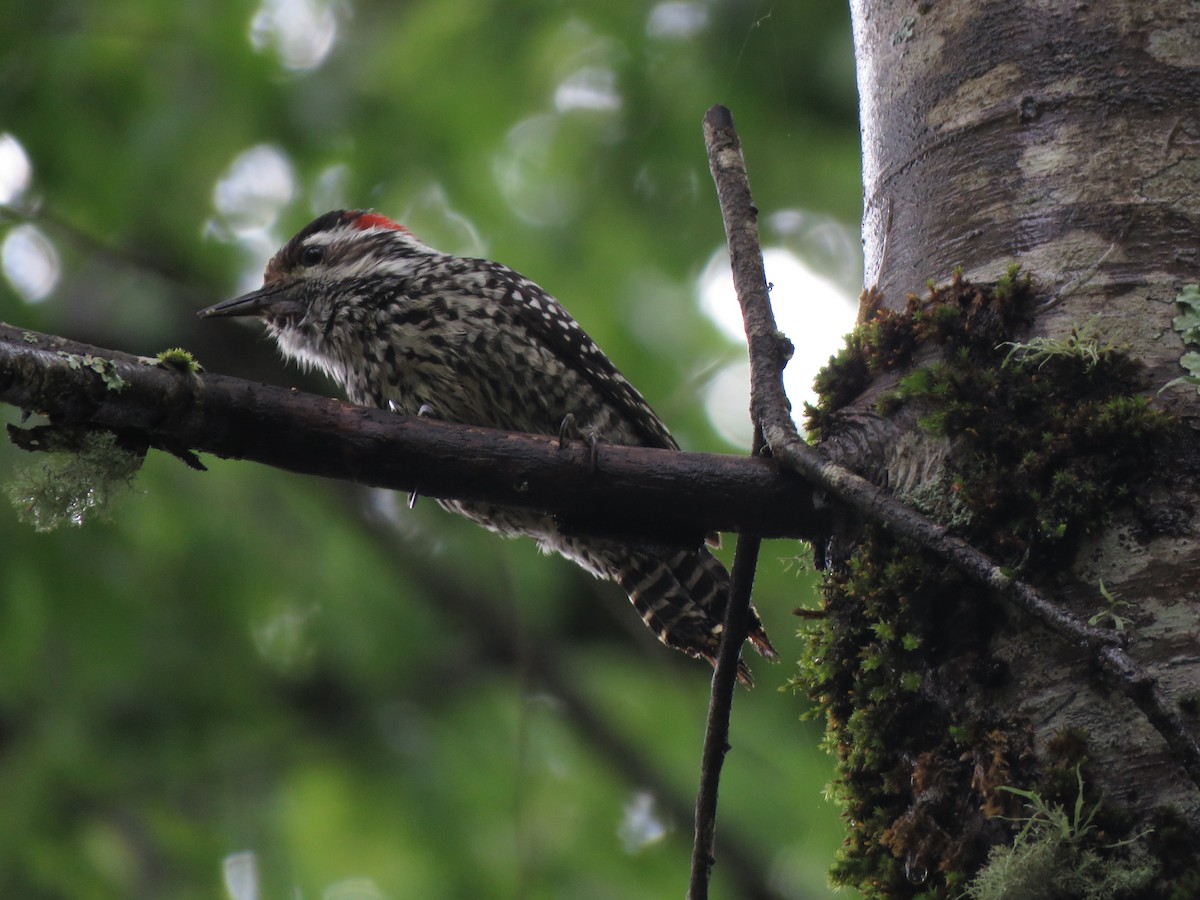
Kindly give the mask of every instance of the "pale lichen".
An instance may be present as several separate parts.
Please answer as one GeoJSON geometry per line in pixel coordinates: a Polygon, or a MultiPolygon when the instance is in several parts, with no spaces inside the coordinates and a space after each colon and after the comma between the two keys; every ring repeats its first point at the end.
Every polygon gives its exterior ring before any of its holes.
{"type": "Polygon", "coordinates": [[[48,532],[67,524],[79,526],[92,519],[107,520],[112,506],[131,488],[134,476],[142,464],[143,456],[120,447],[114,433],[95,431],[82,436],[80,452],[39,454],[38,462],[16,469],[7,488],[7,493],[22,522],[41,532],[48,532]]]}
{"type": "Polygon", "coordinates": [[[120,391],[126,386],[126,382],[121,378],[114,363],[109,359],[88,354],[76,354],[58,350],[58,355],[65,360],[69,368],[78,371],[86,369],[94,372],[98,375],[109,390],[120,391]]]}

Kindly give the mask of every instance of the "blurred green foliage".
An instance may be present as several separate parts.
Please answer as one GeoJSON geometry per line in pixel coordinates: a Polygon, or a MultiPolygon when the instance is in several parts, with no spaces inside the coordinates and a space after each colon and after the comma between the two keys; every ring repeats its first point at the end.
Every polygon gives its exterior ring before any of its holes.
{"type": "MultiPolygon", "coordinates": [[[[154,453],[111,521],[39,535],[0,509],[0,896],[29,898],[222,897],[655,897],[683,895],[708,682],[707,670],[654,644],[615,588],[422,504],[218,459],[202,474],[154,453]]],[[[195,321],[193,311],[247,284],[274,242],[333,205],[369,206],[401,218],[435,247],[502,259],[558,295],[692,449],[723,449],[697,400],[708,372],[739,354],[697,310],[695,281],[723,234],[701,144],[701,115],[716,101],[734,110],[762,211],[799,208],[857,222],[859,169],[848,12],[841,3],[473,1],[469,0],[235,2],[0,0],[0,130],[21,143],[33,169],[29,185],[0,219],[0,237],[30,223],[52,244],[62,268],[55,289],[37,305],[0,285],[0,319],[145,355],[183,345],[209,369],[329,392],[329,385],[282,367],[252,329],[195,321]],[[245,150],[270,145],[291,174],[290,192],[252,233],[215,206],[214,187],[245,150]]],[[[841,825],[820,794],[833,769],[794,698],[776,692],[792,669],[753,663],[760,687],[738,695],[722,802],[716,896],[820,897],[841,825]]],[[[813,603],[813,576],[791,562],[804,548],[783,542],[766,545],[755,600],[784,658],[798,656],[791,609],[813,603]]],[[[0,447],[0,477],[7,481],[24,456],[0,447]]]]}

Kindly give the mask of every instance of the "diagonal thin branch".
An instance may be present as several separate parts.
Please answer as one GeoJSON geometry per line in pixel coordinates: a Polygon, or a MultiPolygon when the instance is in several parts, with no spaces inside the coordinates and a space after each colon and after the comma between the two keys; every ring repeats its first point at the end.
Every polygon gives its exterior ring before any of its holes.
{"type": "Polygon", "coordinates": [[[1088,651],[1106,680],[1132,700],[1174,753],[1194,783],[1200,786],[1200,743],[1155,680],[1120,647],[1120,636],[1087,624],[1026,583],[1015,578],[985,554],[866,479],[834,463],[804,441],[793,422],[781,375],[791,347],[777,331],[765,284],[754,208],[739,140],[728,109],[716,105],[705,116],[705,135],[729,241],[734,277],[750,343],[752,412],[774,457],[813,484],[875,522],[954,565],[967,576],[999,594],[1069,642],[1088,651]]]}
{"type": "MultiPolygon", "coordinates": [[[[730,723],[738,664],[747,633],[748,613],[761,539],[756,533],[741,533],[736,547],[723,631],[713,675],[701,762],[701,775],[696,797],[695,832],[687,900],[707,900],[713,865],[720,777],[729,745],[730,723]]],[[[718,173],[728,162],[720,157],[711,139],[710,118],[719,111],[730,117],[725,107],[713,107],[704,119],[705,141],[724,221],[738,299],[744,313],[752,305],[743,293],[760,293],[765,301],[767,289],[755,223],[749,222],[752,233],[747,240],[742,228],[726,216],[730,207],[722,192],[726,187],[718,173]],[[750,258],[739,273],[739,264],[746,260],[750,258]]],[[[764,345],[762,337],[747,318],[746,328],[752,371],[763,353],[779,352],[780,344],[764,345]]],[[[751,458],[759,457],[765,445],[761,428],[756,420],[751,458]]],[[[756,419],[752,385],[751,416],[756,419]]],[[[744,183],[747,205],[749,201],[748,179],[744,183]]]]}
{"type": "MultiPolygon", "coordinates": [[[[688,900],[707,900],[712,868],[715,862],[716,826],[719,786],[725,756],[729,749],[730,720],[741,652],[747,636],[750,603],[761,540],[757,535],[743,533],[738,536],[733,562],[723,630],[711,683],[710,700],[701,760],[701,775],[697,792],[694,823],[695,827],[688,900]]],[[[756,428],[751,456],[757,456],[764,447],[761,432],[756,428]]]]}

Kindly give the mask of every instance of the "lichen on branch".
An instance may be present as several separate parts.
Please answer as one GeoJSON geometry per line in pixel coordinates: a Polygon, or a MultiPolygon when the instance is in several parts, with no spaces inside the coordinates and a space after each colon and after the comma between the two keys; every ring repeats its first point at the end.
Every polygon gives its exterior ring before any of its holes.
{"type": "Polygon", "coordinates": [[[110,519],[113,506],[132,489],[135,476],[144,461],[144,453],[121,446],[117,435],[110,431],[90,429],[73,435],[69,446],[62,442],[53,447],[31,446],[29,441],[24,441],[24,450],[47,450],[13,471],[6,486],[6,491],[22,522],[41,532],[52,531],[64,525],[82,526],[86,521],[110,519]]]}

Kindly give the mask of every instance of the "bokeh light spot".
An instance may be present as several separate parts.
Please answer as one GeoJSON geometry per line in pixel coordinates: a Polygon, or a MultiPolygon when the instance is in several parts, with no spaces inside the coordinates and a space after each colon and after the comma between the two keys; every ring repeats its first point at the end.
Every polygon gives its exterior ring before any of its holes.
{"type": "Polygon", "coordinates": [[[695,36],[707,26],[709,19],[709,14],[704,4],[696,2],[682,2],[671,0],[671,2],[663,2],[655,5],[648,16],[646,30],[648,36],[655,39],[678,40],[686,40],[695,36]]]}
{"type": "Polygon", "coordinates": [[[54,290],[61,276],[61,266],[58,254],[52,242],[33,224],[22,224],[11,229],[0,246],[0,265],[7,280],[26,302],[35,303],[44,299],[54,290]]]}
{"type": "Polygon", "coordinates": [[[251,21],[249,36],[251,45],[260,53],[272,48],[284,67],[295,72],[316,69],[324,60],[334,45],[337,34],[337,20],[332,3],[327,0],[263,0],[251,21]]]}
{"type": "MultiPolygon", "coordinates": [[[[856,314],[856,298],[816,272],[790,250],[774,247],[762,251],[777,326],[795,344],[795,354],[784,372],[785,388],[795,410],[801,410],[803,403],[816,401],[812,383],[814,377],[841,344],[844,337],[853,327],[856,314]]],[[[747,411],[748,367],[740,362],[718,374],[710,383],[706,404],[710,420],[723,436],[740,446],[749,447],[751,432],[747,411]],[[745,423],[738,428],[731,408],[745,423]],[[741,386],[741,398],[734,396],[737,384],[741,386]]],[[[722,248],[711,257],[698,281],[702,310],[731,338],[743,342],[745,337],[726,250],[722,248]]]]}
{"type": "Polygon", "coordinates": [[[214,205],[229,229],[236,234],[266,230],[274,224],[282,208],[291,200],[295,190],[295,178],[290,160],[282,151],[272,145],[260,144],[243,152],[236,157],[214,187],[214,205]]]}
{"type": "Polygon", "coordinates": [[[28,188],[32,177],[32,166],[28,156],[20,142],[10,133],[0,133],[0,205],[10,206],[17,202],[28,188]]]}
{"type": "Polygon", "coordinates": [[[610,112],[619,110],[623,102],[616,88],[616,75],[610,68],[596,66],[587,66],[576,71],[563,80],[556,89],[554,97],[554,106],[560,112],[575,110],[605,111],[610,112]]]}
{"type": "Polygon", "coordinates": [[[705,409],[712,427],[727,442],[737,447],[749,448],[752,441],[752,427],[749,416],[749,401],[750,369],[747,361],[739,360],[723,367],[710,377],[705,387],[704,398],[705,409]]]}
{"type": "Polygon", "coordinates": [[[230,900],[260,900],[257,855],[251,851],[242,851],[229,854],[222,861],[222,871],[225,888],[230,900]]]}
{"type": "Polygon", "coordinates": [[[560,117],[553,114],[539,114],[525,119],[515,125],[507,134],[504,145],[493,161],[493,173],[498,186],[507,203],[518,216],[531,224],[542,226],[562,225],[570,218],[575,208],[577,190],[573,182],[557,174],[551,163],[560,129],[560,117]]]}
{"type": "Polygon", "coordinates": [[[651,792],[642,790],[635,793],[629,802],[625,804],[622,820],[617,832],[627,853],[633,853],[662,840],[668,832],[667,826],[659,814],[655,797],[651,792]]]}

